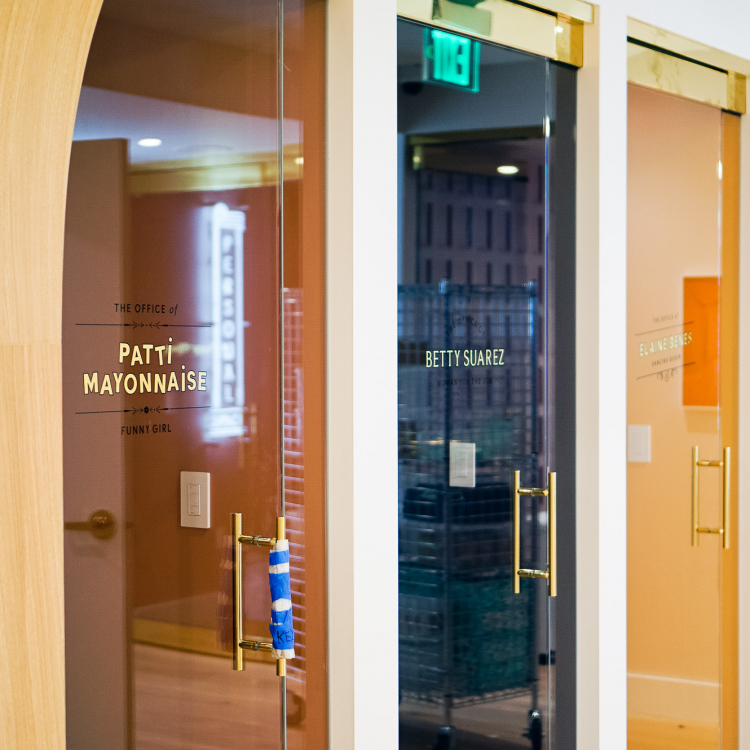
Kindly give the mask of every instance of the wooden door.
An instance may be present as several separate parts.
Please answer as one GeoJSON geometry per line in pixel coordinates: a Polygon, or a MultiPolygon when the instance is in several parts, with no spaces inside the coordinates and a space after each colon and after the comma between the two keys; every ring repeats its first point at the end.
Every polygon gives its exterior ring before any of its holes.
{"type": "MultiPolygon", "coordinates": [[[[97,351],[116,351],[121,335],[120,327],[94,326],[103,310],[122,297],[127,218],[125,193],[127,143],[124,139],[74,142],[69,171],[63,288],[63,426],[65,516],[65,587],[67,746],[81,750],[123,750],[127,747],[128,713],[127,624],[125,570],[125,466],[120,437],[95,415],[86,413],[91,407],[78,373],[98,370],[97,351]],[[84,525],[94,512],[107,510],[114,519],[114,528],[86,529],[84,525]]],[[[117,393],[107,400],[106,410],[124,409],[124,393],[117,393]]]]}

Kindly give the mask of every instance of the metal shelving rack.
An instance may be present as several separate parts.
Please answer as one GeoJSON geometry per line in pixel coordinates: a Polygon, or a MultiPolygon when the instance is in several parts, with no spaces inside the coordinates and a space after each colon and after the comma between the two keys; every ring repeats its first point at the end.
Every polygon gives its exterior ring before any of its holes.
{"type": "MultiPolygon", "coordinates": [[[[441,284],[399,287],[399,644],[401,697],[443,705],[445,725],[450,725],[452,708],[536,690],[535,601],[533,586],[523,585],[521,595],[513,595],[511,576],[512,528],[511,491],[513,471],[519,469],[530,484],[538,479],[537,358],[537,291],[534,282],[515,287],[441,284]],[[476,487],[449,487],[449,447],[451,439],[476,443],[476,487]],[[464,366],[463,352],[502,348],[504,365],[464,366]],[[460,366],[442,367],[427,367],[426,352],[460,350],[460,366]]],[[[531,541],[523,556],[535,559],[535,533],[522,536],[531,541]]],[[[533,524],[536,509],[529,504],[526,515],[533,524]]]]}

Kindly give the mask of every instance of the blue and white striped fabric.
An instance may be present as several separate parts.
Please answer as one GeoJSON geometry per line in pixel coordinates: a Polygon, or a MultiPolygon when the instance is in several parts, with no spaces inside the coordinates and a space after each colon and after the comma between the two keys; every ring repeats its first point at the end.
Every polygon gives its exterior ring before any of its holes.
{"type": "Polygon", "coordinates": [[[278,540],[270,554],[269,565],[269,577],[272,601],[272,620],[270,628],[273,644],[272,657],[279,659],[291,659],[295,657],[294,646],[294,629],[292,613],[289,560],[289,545],[288,540],[278,540]]]}

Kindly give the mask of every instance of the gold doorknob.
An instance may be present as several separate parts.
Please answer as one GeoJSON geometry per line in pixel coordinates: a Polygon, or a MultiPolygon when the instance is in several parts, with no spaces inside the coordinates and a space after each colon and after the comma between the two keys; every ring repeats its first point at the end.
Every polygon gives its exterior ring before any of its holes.
{"type": "Polygon", "coordinates": [[[67,522],[63,525],[66,530],[81,531],[89,531],[95,538],[104,540],[112,537],[115,532],[115,519],[112,513],[106,510],[100,509],[91,513],[87,522],[67,522]]]}

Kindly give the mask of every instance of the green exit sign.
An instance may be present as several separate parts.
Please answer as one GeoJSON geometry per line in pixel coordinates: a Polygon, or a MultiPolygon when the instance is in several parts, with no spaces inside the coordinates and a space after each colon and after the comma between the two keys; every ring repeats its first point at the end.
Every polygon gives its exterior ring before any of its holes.
{"type": "Polygon", "coordinates": [[[468,38],[436,29],[424,28],[424,55],[423,80],[475,92],[479,91],[479,74],[480,42],[468,38]]]}

